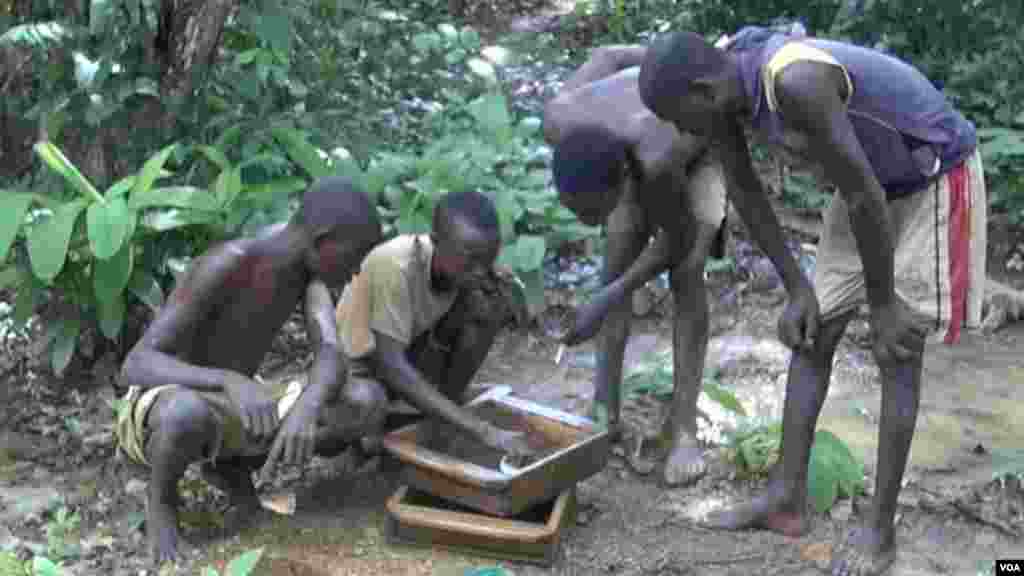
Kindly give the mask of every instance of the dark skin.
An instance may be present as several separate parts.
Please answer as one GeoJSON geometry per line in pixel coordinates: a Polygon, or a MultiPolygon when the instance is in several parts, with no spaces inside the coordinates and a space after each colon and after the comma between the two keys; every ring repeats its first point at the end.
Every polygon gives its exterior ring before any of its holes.
{"type": "MultiPolygon", "coordinates": [[[[425,415],[445,421],[491,447],[516,456],[528,456],[533,452],[525,442],[523,434],[497,428],[461,407],[462,397],[472,378],[486,357],[500,325],[492,318],[446,318],[442,321],[446,329],[458,332],[446,338],[453,348],[450,354],[430,354],[433,366],[416,366],[410,358],[407,345],[381,332],[373,331],[376,345],[371,357],[385,384],[425,415]]],[[[463,219],[456,217],[446,222],[436,222],[432,237],[435,248],[431,264],[432,288],[438,292],[467,291],[480,285],[492,269],[500,248],[500,237],[485,234],[463,219]]],[[[452,313],[460,316],[462,307],[457,301],[452,313]]]]}
{"type": "MultiPolygon", "coordinates": [[[[687,484],[702,475],[706,468],[696,437],[696,410],[708,337],[707,302],[703,276],[704,264],[718,227],[698,221],[691,211],[685,189],[690,165],[707,150],[707,142],[656,118],[640,101],[636,81],[637,67],[642,63],[647,49],[640,46],[613,46],[596,49],[589,60],[566,81],[558,96],[546,106],[544,124],[547,141],[555,145],[574,126],[603,126],[628,143],[628,150],[640,175],[623,170],[623,184],[610,190],[597,190],[574,197],[563,195],[561,201],[590,226],[605,223],[608,238],[602,290],[576,312],[574,323],[564,341],[571,346],[581,343],[601,332],[595,388],[594,418],[607,421],[614,431],[620,427],[623,357],[632,319],[631,292],[669,269],[675,301],[674,336],[675,383],[672,404],[658,444],[668,454],[662,474],[666,485],[687,484]]],[[[634,466],[643,470],[648,466],[634,458],[634,466]]]]}
{"type": "MultiPolygon", "coordinates": [[[[844,101],[848,89],[841,71],[825,63],[797,62],[784,69],[775,85],[781,116],[787,128],[806,137],[805,155],[822,169],[824,177],[837,186],[849,206],[851,225],[864,264],[873,338],[873,352],[882,372],[883,392],[879,450],[874,504],[865,521],[834,554],[829,571],[834,576],[881,574],[891,565],[894,551],[894,515],[918,411],[924,332],[894,290],[893,243],[889,225],[885,194],[850,123],[844,101]]],[[[733,175],[737,208],[751,232],[786,280],[792,300],[780,320],[780,338],[795,351],[790,366],[784,412],[781,472],[761,497],[711,517],[710,525],[728,529],[762,527],[796,537],[807,532],[807,468],[816,422],[826,396],[834,350],[852,314],[828,318],[818,329],[817,304],[805,283],[791,267],[791,260],[782,245],[778,224],[754,174],[740,120],[750,108],[740,82],[739,67],[729,54],[730,64],[720,75],[697,80],[670,119],[680,126],[710,135],[722,151],[726,174],[733,175]]]]}
{"type": "MultiPolygon", "coordinates": [[[[120,376],[125,385],[147,388],[173,383],[183,388],[162,393],[147,414],[150,436],[144,449],[152,468],[146,515],[148,549],[156,564],[175,560],[180,552],[177,519],[177,483],[190,463],[207,459],[220,424],[200,392],[224,393],[236,407],[247,435],[256,440],[273,441],[265,458],[221,453],[215,463],[206,463],[204,470],[215,484],[229,491],[233,503],[248,513],[260,507],[250,473],[263,461],[263,475],[270,473],[276,464],[303,464],[316,452],[334,452],[339,446],[359,437],[359,422],[338,411],[339,400],[346,392],[330,288],[343,286],[351,277],[363,257],[378,238],[341,238],[337,232],[308,230],[297,222],[269,227],[256,237],[229,241],[204,254],[178,284],[151,325],[127,357],[120,376]],[[277,403],[253,377],[279,329],[301,300],[304,304],[307,332],[316,354],[307,385],[283,420],[278,420],[277,403]]],[[[357,408],[364,399],[355,394],[348,405],[357,408]]]]}

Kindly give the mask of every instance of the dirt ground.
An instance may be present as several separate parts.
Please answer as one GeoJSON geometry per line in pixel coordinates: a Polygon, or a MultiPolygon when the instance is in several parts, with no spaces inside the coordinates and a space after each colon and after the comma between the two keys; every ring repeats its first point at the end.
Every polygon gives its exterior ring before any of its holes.
{"type": "MultiPolygon", "coordinates": [[[[264,492],[274,502],[294,503],[295,508],[242,521],[226,510],[226,497],[191,473],[182,483],[184,535],[193,547],[186,561],[160,574],[200,574],[245,550],[262,547],[265,555],[255,574],[304,576],[385,575],[463,576],[468,568],[500,565],[514,575],[805,575],[817,574],[832,548],[865,511],[868,499],[841,500],[829,513],[815,516],[811,534],[796,540],[760,531],[732,533],[703,530],[692,519],[703,512],[750,496],[760,483],[740,480],[717,446],[709,445],[710,472],[693,487],[669,490],[659,486],[656,473],[643,477],[632,472],[616,449],[605,469],[577,486],[578,520],[565,534],[557,560],[549,567],[499,561],[433,549],[388,544],[385,537],[385,502],[399,486],[394,469],[377,458],[354,472],[345,457],[315,460],[303,469],[284,469],[264,492]]],[[[144,555],[143,501],[148,476],[115,456],[111,377],[117,367],[101,361],[92,371],[55,379],[41,366],[42,328],[0,337],[0,548],[27,558],[36,553],[63,560],[67,574],[153,575],[144,555]],[[60,509],[75,512],[80,520],[61,522],[60,509]]],[[[959,346],[929,345],[921,412],[899,513],[899,556],[891,576],[938,574],[974,576],[989,574],[995,558],[1024,557],[1024,491],[1019,480],[993,480],[993,475],[1008,458],[1024,463],[1024,366],[1024,322],[991,335],[969,334],[959,346]]],[[[712,339],[707,362],[750,412],[769,419],[780,414],[788,353],[774,340],[774,327],[785,296],[750,272],[712,276],[712,339]]],[[[571,350],[559,366],[553,362],[557,346],[540,334],[509,332],[503,335],[475,382],[477,390],[508,384],[516,394],[575,413],[583,413],[592,395],[593,347],[571,350]]],[[[837,353],[831,392],[818,427],[835,433],[863,456],[872,483],[880,393],[876,369],[866,347],[867,323],[855,321],[837,353]]],[[[630,365],[671,344],[670,297],[635,323],[627,359],[630,365]]],[[[999,221],[990,234],[990,275],[1024,289],[1024,275],[1005,266],[1013,254],[1024,254],[1019,233],[999,221]]],[[[286,330],[266,371],[267,378],[298,378],[310,358],[297,323],[286,330]]],[[[660,402],[642,397],[626,402],[626,418],[637,427],[654,427],[659,420],[660,402]]],[[[801,226],[789,227],[813,235],[814,222],[801,226]]]]}
{"type": "MultiPolygon", "coordinates": [[[[257,574],[329,575],[396,574],[461,576],[468,568],[501,564],[510,574],[621,575],[670,574],[817,574],[816,563],[827,560],[831,546],[864,511],[867,499],[839,501],[829,514],[815,516],[813,532],[797,541],[759,531],[732,533],[708,531],[692,521],[697,514],[753,494],[759,483],[737,480],[722,451],[710,445],[711,472],[693,487],[668,490],[659,485],[656,474],[642,477],[629,470],[617,449],[605,470],[578,485],[578,519],[565,535],[557,561],[548,568],[387,543],[384,532],[384,502],[398,488],[395,470],[376,458],[358,471],[349,470],[346,457],[315,461],[303,470],[285,470],[265,492],[280,502],[294,495],[294,510],[284,514],[270,512],[244,523],[231,516],[223,495],[191,474],[183,483],[185,536],[194,546],[191,558],[169,573],[192,574],[209,565],[217,566],[242,551],[262,546],[265,555],[257,574]]],[[[900,498],[899,557],[891,575],[948,574],[975,576],[997,559],[1024,556],[1024,494],[1018,481],[992,481],[1000,456],[1018,450],[1024,429],[1024,361],[1018,352],[1024,339],[1024,325],[1015,325],[992,336],[970,334],[959,346],[929,345],[924,396],[907,484],[900,498]]],[[[3,389],[3,442],[0,446],[0,548],[67,556],[69,574],[153,574],[143,559],[142,519],[146,474],[114,457],[109,379],[54,380],[23,362],[3,389]],[[51,538],[61,504],[82,519],[64,540],[51,538]]],[[[774,339],[774,323],[784,301],[779,290],[755,290],[756,282],[712,277],[712,338],[707,364],[719,370],[719,380],[739,397],[748,410],[769,418],[778,416],[788,354],[774,339]]],[[[583,413],[592,394],[593,350],[588,345],[568,352],[560,365],[554,365],[555,345],[540,334],[509,332],[503,335],[474,384],[477,389],[508,384],[519,395],[572,412],[583,413]]],[[[863,455],[870,477],[874,458],[879,392],[877,372],[865,347],[866,322],[854,324],[838,352],[831,394],[819,426],[833,431],[863,455]]],[[[632,364],[670,344],[670,297],[635,324],[627,359],[632,364]]],[[[626,417],[636,426],[656,426],[661,403],[639,396],[626,403],[626,417]]],[[[271,377],[295,378],[303,364],[288,363],[271,377]]]]}

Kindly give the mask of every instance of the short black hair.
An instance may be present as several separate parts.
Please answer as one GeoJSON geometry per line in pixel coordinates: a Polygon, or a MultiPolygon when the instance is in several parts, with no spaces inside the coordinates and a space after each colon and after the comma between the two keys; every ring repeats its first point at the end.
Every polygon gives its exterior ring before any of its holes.
{"type": "Polygon", "coordinates": [[[663,35],[655,40],[649,48],[642,65],[638,80],[640,96],[645,105],[660,117],[664,116],[670,106],[686,93],[696,79],[716,76],[726,69],[728,60],[723,52],[696,33],[685,31],[663,35]]]}
{"type": "Polygon", "coordinates": [[[600,193],[620,186],[624,177],[626,164],[629,158],[627,142],[606,128],[599,126],[583,126],[570,131],[556,145],[553,152],[552,167],[554,183],[559,193],[574,197],[584,194],[600,193]]]}
{"type": "Polygon", "coordinates": [[[436,232],[447,232],[452,221],[458,219],[469,225],[490,239],[500,242],[500,232],[499,219],[494,203],[488,196],[476,191],[469,190],[444,194],[436,204],[433,215],[433,227],[436,232]]]}
{"type": "Polygon", "coordinates": [[[349,178],[338,176],[331,176],[318,179],[312,183],[303,195],[301,207],[296,216],[296,221],[315,235],[325,234],[332,235],[343,230],[349,238],[375,243],[380,239],[382,234],[380,221],[375,207],[364,192],[349,178]]]}

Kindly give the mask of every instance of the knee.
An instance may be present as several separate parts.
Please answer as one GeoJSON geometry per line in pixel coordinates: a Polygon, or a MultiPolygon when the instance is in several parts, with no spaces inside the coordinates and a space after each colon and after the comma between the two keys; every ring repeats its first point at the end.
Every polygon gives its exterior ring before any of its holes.
{"type": "Polygon", "coordinates": [[[151,409],[148,418],[149,427],[154,431],[159,431],[165,436],[177,437],[211,429],[215,424],[214,416],[209,406],[201,396],[193,391],[185,389],[162,394],[151,409]]]}
{"type": "Polygon", "coordinates": [[[372,427],[383,421],[387,412],[388,400],[387,395],[382,385],[375,381],[362,378],[355,378],[350,380],[344,391],[344,402],[351,413],[351,418],[360,425],[366,427],[372,427]]]}
{"type": "Polygon", "coordinates": [[[148,457],[155,462],[171,456],[184,457],[187,461],[199,457],[210,443],[217,435],[218,422],[216,416],[203,398],[198,394],[190,390],[177,390],[162,394],[151,409],[147,419],[148,427],[150,431],[147,446],[148,457]]]}

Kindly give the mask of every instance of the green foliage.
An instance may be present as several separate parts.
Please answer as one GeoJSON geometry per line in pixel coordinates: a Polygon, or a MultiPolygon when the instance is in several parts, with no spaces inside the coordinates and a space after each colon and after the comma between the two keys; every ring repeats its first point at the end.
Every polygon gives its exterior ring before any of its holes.
{"type": "Polygon", "coordinates": [[[79,532],[80,516],[65,506],[60,506],[47,524],[45,529],[47,538],[47,554],[49,558],[62,559],[77,556],[80,548],[80,536],[79,532]]]}
{"type": "MultiPolygon", "coordinates": [[[[827,430],[816,430],[811,452],[808,471],[808,494],[817,513],[828,511],[840,497],[851,497],[864,492],[864,465],[842,440],[827,430]]],[[[778,462],[782,436],[782,424],[777,422],[764,425],[742,428],[731,433],[728,448],[730,457],[741,473],[746,476],[763,476],[778,462]]]]}
{"type": "MultiPolygon", "coordinates": [[[[294,193],[305,188],[306,181],[292,176],[278,177],[264,169],[262,180],[243,180],[242,174],[262,161],[272,162],[275,158],[254,157],[234,165],[212,145],[182,151],[176,144],[164,148],[147,160],[136,174],[123,178],[100,193],[52,142],[40,142],[35,149],[46,165],[61,176],[76,194],[57,201],[38,194],[10,193],[2,199],[9,211],[0,222],[0,237],[5,255],[19,235],[24,237],[25,254],[15,253],[5,266],[13,271],[19,299],[30,310],[44,289],[53,289],[66,305],[58,321],[49,326],[50,358],[55,372],[62,373],[70,361],[82,333],[88,326],[95,325],[106,339],[119,339],[129,304],[137,303],[155,310],[163,303],[164,287],[170,274],[165,260],[167,240],[183,240],[188,257],[206,249],[209,243],[238,234],[255,212],[285,203],[283,216],[287,216],[287,202],[294,193]],[[186,159],[197,154],[216,159],[217,174],[210,189],[184,185],[157,186],[173,174],[165,169],[176,153],[186,159]]],[[[289,152],[298,149],[301,138],[296,136],[288,145],[289,152]]],[[[290,135],[283,127],[278,133],[290,135]]]]}
{"type": "Polygon", "coordinates": [[[440,137],[421,150],[379,153],[373,156],[364,170],[351,161],[338,168],[379,198],[388,233],[421,233],[429,231],[433,209],[438,199],[445,193],[475,190],[490,196],[497,208],[504,246],[497,263],[513,270],[521,280],[529,308],[536,312],[543,303],[542,263],[547,250],[561,244],[597,234],[598,230],[580,225],[570,211],[559,204],[545,165],[538,161],[539,150],[536,140],[539,121],[531,117],[516,119],[509,109],[505,96],[498,92],[489,92],[471,100],[453,97],[434,119],[440,137]]]}
{"type": "MultiPolygon", "coordinates": [[[[629,369],[623,379],[622,393],[627,396],[632,395],[649,395],[659,397],[670,397],[674,389],[673,370],[673,353],[670,349],[650,354],[642,361],[629,369]]],[[[702,393],[724,409],[739,416],[747,416],[741,403],[734,393],[723,386],[714,373],[707,373],[702,380],[702,393]]]]}
{"type": "MultiPolygon", "coordinates": [[[[259,562],[263,553],[263,548],[246,551],[229,562],[225,570],[224,576],[250,576],[259,562]]],[[[221,576],[219,572],[212,567],[207,567],[204,576],[221,576]]]]}

